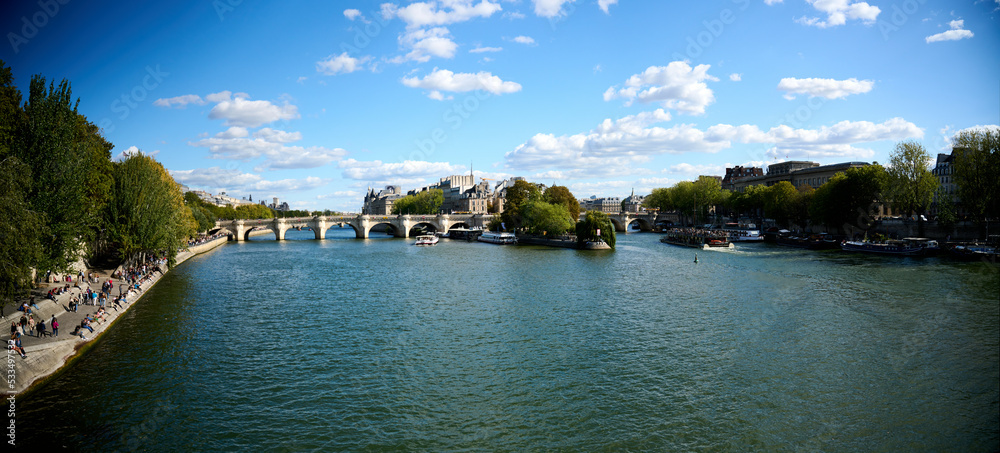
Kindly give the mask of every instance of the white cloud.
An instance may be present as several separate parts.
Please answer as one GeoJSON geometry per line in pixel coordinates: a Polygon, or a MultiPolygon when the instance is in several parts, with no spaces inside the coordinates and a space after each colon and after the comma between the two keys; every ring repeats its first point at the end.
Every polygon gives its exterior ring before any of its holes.
{"type": "Polygon", "coordinates": [[[219,167],[212,167],[187,170],[170,170],[171,176],[178,182],[187,186],[206,189],[212,192],[226,191],[232,193],[247,193],[253,191],[266,191],[281,192],[313,189],[328,184],[331,180],[314,177],[308,177],[304,179],[287,179],[275,181],[266,180],[259,175],[251,173],[245,173],[235,169],[223,169],[219,167]]]}
{"type": "Polygon", "coordinates": [[[968,30],[963,30],[964,20],[954,20],[949,22],[950,30],[929,36],[925,38],[926,43],[945,41],[959,40],[973,37],[974,33],[968,30]]]}
{"type": "Polygon", "coordinates": [[[535,42],[533,38],[526,36],[521,35],[523,36],[518,36],[512,39],[514,42],[527,45],[531,45],[535,44],[535,42]]]}
{"type": "MultiPolygon", "coordinates": [[[[859,20],[866,25],[873,25],[881,11],[880,8],[871,5],[866,2],[851,2],[851,0],[805,0],[817,10],[827,15],[825,20],[815,17],[802,17],[795,20],[799,23],[809,26],[815,26],[821,28],[827,28],[846,24],[846,20],[859,20]]],[[[768,4],[773,4],[773,2],[768,2],[768,4]]]]}
{"type": "Polygon", "coordinates": [[[433,72],[422,79],[416,77],[410,78],[404,77],[401,82],[408,87],[431,90],[430,98],[440,100],[444,99],[440,91],[455,92],[466,92],[476,90],[483,90],[495,94],[513,93],[521,90],[521,85],[514,82],[504,81],[488,72],[470,73],[457,73],[447,70],[435,68],[433,72]]]}
{"type": "Polygon", "coordinates": [[[399,37],[400,46],[412,50],[404,56],[394,58],[389,62],[398,63],[406,61],[428,62],[431,57],[452,58],[457,48],[457,44],[451,40],[449,30],[443,27],[429,29],[421,29],[409,30],[399,37]]]}
{"type": "Polygon", "coordinates": [[[200,97],[200,96],[192,94],[168,98],[161,98],[154,101],[152,105],[169,108],[171,107],[184,108],[189,104],[203,105],[207,102],[200,97]]]}
{"type": "Polygon", "coordinates": [[[257,169],[285,169],[314,168],[334,162],[347,154],[345,150],[339,148],[331,149],[320,147],[289,146],[285,144],[303,139],[301,132],[289,132],[265,128],[255,131],[251,137],[247,130],[241,127],[232,127],[210,138],[206,138],[193,142],[189,142],[190,146],[208,148],[211,158],[251,161],[262,157],[266,159],[257,169]]]}
{"type": "Polygon", "coordinates": [[[874,87],[874,81],[868,80],[860,80],[853,78],[842,80],[815,78],[798,79],[794,78],[782,78],[777,87],[780,90],[786,91],[785,98],[790,100],[795,99],[796,94],[806,94],[812,97],[822,97],[828,99],[844,98],[853,94],[867,93],[874,87]]]}
{"type": "Polygon", "coordinates": [[[565,14],[562,8],[565,3],[572,3],[576,0],[532,0],[534,7],[534,11],[537,16],[551,18],[561,16],[565,14]]]}
{"type": "Polygon", "coordinates": [[[618,3],[618,0],[598,0],[598,5],[599,7],[604,13],[608,14],[609,12],[609,7],[610,5],[614,5],[618,3]]]}
{"type": "Polygon", "coordinates": [[[730,74],[729,78],[731,81],[738,82],[742,80],[741,74],[737,73],[734,73],[730,74]]]}
{"type": "Polygon", "coordinates": [[[208,95],[206,99],[217,103],[208,114],[210,119],[226,119],[226,126],[256,127],[279,120],[287,120],[299,117],[296,106],[287,103],[281,106],[275,105],[268,101],[250,101],[245,93],[238,93],[231,98],[229,91],[208,95]]]}
{"type": "Polygon", "coordinates": [[[421,183],[427,178],[438,178],[442,175],[462,174],[468,171],[466,167],[445,162],[407,161],[396,163],[385,163],[381,161],[358,161],[354,159],[346,159],[339,163],[340,168],[344,169],[342,175],[346,178],[361,181],[386,182],[394,184],[404,184],[404,181],[421,183]]]}
{"type": "Polygon", "coordinates": [[[324,60],[316,62],[316,70],[326,75],[334,75],[344,73],[350,73],[360,69],[363,64],[371,59],[370,55],[359,58],[350,57],[346,51],[339,55],[330,55],[324,60]]]}
{"type": "Polygon", "coordinates": [[[384,18],[398,17],[406,23],[408,28],[416,28],[428,26],[438,26],[467,21],[479,17],[486,18],[502,9],[499,3],[494,3],[487,0],[481,0],[477,3],[472,0],[441,0],[440,2],[432,1],[412,3],[404,7],[389,3],[381,4],[381,10],[384,18]]]}
{"type": "Polygon", "coordinates": [[[494,52],[498,52],[502,51],[502,47],[477,47],[470,50],[469,49],[469,53],[473,53],[494,52]]]}
{"type": "Polygon", "coordinates": [[[672,165],[664,172],[673,174],[696,175],[720,175],[725,174],[726,165],[710,165],[708,164],[696,165],[685,163],[678,164],[672,165]]]}
{"type": "Polygon", "coordinates": [[[714,153],[731,147],[734,142],[747,144],[752,143],[773,144],[768,154],[773,157],[791,156],[817,158],[870,157],[874,152],[852,146],[859,143],[922,137],[923,131],[910,122],[897,118],[878,124],[865,121],[845,121],[818,129],[796,129],[783,125],[764,132],[754,125],[739,125],[717,124],[703,131],[689,124],[680,124],[665,128],[652,125],[671,119],[663,109],[625,117],[614,121],[607,119],[588,133],[558,136],[551,134],[537,134],[505,155],[506,166],[516,171],[535,171],[554,170],[545,174],[555,177],[609,176],[635,174],[637,164],[648,162],[654,155],[692,153],[714,153]]]}
{"type": "Polygon", "coordinates": [[[342,12],[347,19],[352,21],[358,18],[358,17],[362,17],[362,13],[359,10],[355,9],[346,9],[342,12]]]}
{"type": "Polygon", "coordinates": [[[637,100],[644,103],[657,102],[667,108],[690,114],[703,114],[706,107],[715,101],[714,94],[704,81],[717,81],[718,79],[706,73],[710,66],[703,64],[693,68],[685,61],[674,61],[665,66],[651,66],[642,73],[631,76],[619,90],[616,85],[611,87],[604,93],[604,101],[618,98],[626,99],[626,106],[637,100]]]}
{"type": "Polygon", "coordinates": [[[783,3],[783,0],[764,0],[764,3],[768,5],[772,5],[780,3],[783,3]]]}

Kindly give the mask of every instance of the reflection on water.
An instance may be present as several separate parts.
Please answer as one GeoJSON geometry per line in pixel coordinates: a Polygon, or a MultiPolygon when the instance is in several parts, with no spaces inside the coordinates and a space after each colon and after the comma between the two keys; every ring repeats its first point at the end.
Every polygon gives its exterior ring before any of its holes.
{"type": "Polygon", "coordinates": [[[591,252],[535,247],[506,247],[446,240],[434,247],[413,247],[411,239],[355,240],[353,230],[333,228],[325,241],[313,241],[311,231],[293,232],[280,244],[263,236],[192,259],[172,272],[84,357],[41,390],[18,402],[18,440],[26,445],[59,445],[70,449],[235,450],[658,450],[995,450],[998,446],[998,293],[998,270],[982,264],[806,251],[754,244],[727,251],[702,251],[695,265],[692,250],[661,244],[655,234],[620,234],[616,252],[591,252]]]}

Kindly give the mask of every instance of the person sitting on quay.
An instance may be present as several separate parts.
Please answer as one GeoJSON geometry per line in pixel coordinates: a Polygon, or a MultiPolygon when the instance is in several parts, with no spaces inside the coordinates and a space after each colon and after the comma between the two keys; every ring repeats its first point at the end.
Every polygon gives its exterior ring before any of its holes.
{"type": "Polygon", "coordinates": [[[26,358],[27,356],[23,347],[20,341],[20,336],[15,334],[11,338],[8,342],[8,348],[20,354],[22,358],[26,358]]]}

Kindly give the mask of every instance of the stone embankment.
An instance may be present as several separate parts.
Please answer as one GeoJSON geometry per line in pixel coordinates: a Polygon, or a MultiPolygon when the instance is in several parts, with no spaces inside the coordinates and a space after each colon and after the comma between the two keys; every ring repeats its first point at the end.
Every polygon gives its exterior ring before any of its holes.
{"type": "MultiPolygon", "coordinates": [[[[22,359],[18,354],[8,350],[6,394],[21,394],[54,374],[81,354],[91,344],[105,332],[153,286],[163,277],[162,273],[154,272],[151,278],[140,284],[140,289],[128,298],[128,303],[121,309],[115,309],[112,304],[106,304],[105,322],[92,322],[93,333],[83,328],[84,337],[70,335],[86,315],[93,315],[99,308],[93,305],[80,305],[75,313],[70,308],[70,298],[86,290],[86,284],[97,292],[109,276],[101,275],[98,283],[79,282],[82,288],[73,287],[70,292],[57,296],[55,300],[36,298],[35,302],[38,308],[33,310],[36,319],[44,320],[48,328],[53,315],[59,324],[59,335],[38,338],[36,332],[21,338],[27,357],[22,359]],[[10,375],[11,364],[14,374],[10,375]]],[[[227,241],[224,236],[188,248],[178,253],[175,266],[198,254],[214,249],[227,241]]],[[[18,322],[24,313],[15,309],[0,319],[6,334],[11,323],[18,322]]],[[[120,282],[116,279],[112,279],[117,287],[120,282]]],[[[116,296],[117,292],[113,291],[111,295],[116,296]]]]}

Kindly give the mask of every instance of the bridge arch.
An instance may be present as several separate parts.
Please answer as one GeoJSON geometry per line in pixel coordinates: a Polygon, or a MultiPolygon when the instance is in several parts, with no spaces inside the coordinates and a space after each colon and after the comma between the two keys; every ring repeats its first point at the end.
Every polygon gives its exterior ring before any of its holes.
{"type": "Polygon", "coordinates": [[[418,228],[425,229],[428,227],[431,232],[439,232],[440,227],[437,223],[429,221],[420,221],[414,223],[410,225],[409,230],[411,231],[418,228]]]}
{"type": "Polygon", "coordinates": [[[246,241],[250,240],[251,234],[252,232],[257,231],[265,230],[270,231],[275,235],[275,240],[280,240],[278,231],[267,226],[254,225],[244,231],[242,240],[246,241]]]}
{"type": "Polygon", "coordinates": [[[627,228],[627,225],[625,224],[620,220],[614,216],[608,216],[610,220],[614,226],[616,232],[625,232],[627,228]]]}
{"type": "Polygon", "coordinates": [[[648,219],[644,218],[631,218],[626,228],[630,227],[634,224],[638,224],[639,230],[644,232],[653,230],[653,225],[651,225],[648,219]]]}
{"type": "Polygon", "coordinates": [[[371,234],[373,230],[377,227],[384,224],[387,228],[387,233],[395,237],[405,237],[405,232],[401,232],[399,227],[395,223],[390,220],[380,220],[378,221],[374,221],[369,224],[366,231],[364,235],[365,238],[371,238],[371,234]]]}

